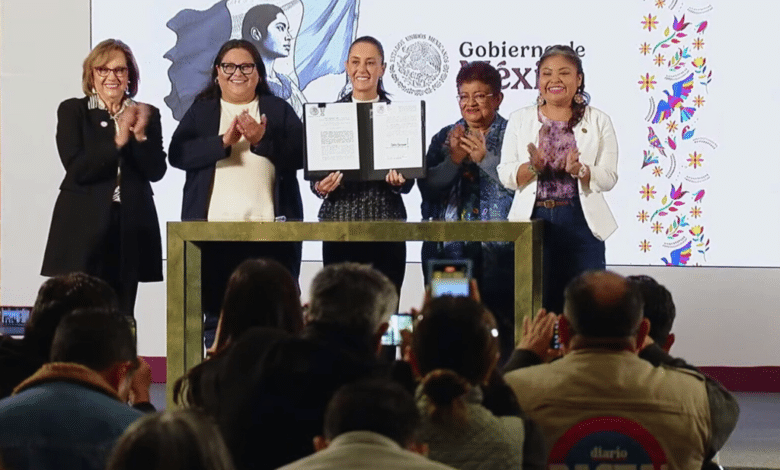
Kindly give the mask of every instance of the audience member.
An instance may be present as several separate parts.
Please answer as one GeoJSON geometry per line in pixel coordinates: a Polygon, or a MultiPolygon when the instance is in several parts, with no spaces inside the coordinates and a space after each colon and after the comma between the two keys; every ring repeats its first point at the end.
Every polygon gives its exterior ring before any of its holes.
{"type": "Polygon", "coordinates": [[[245,260],[234,271],[228,281],[222,305],[214,343],[210,349],[211,354],[225,346],[251,327],[276,327],[296,335],[303,329],[303,316],[298,285],[288,270],[280,262],[270,259],[259,258],[245,260]]]}
{"type": "Polygon", "coordinates": [[[283,470],[352,469],[450,469],[450,467],[425,459],[425,447],[416,441],[416,431],[421,419],[411,395],[396,383],[388,380],[361,381],[343,386],[335,394],[327,407],[324,420],[324,435],[314,438],[315,454],[282,467],[283,470]]]}
{"type": "Polygon", "coordinates": [[[310,300],[306,318],[306,324],[302,337],[335,345],[342,344],[346,347],[358,352],[369,352],[377,355],[381,348],[381,338],[387,330],[391,315],[395,312],[398,300],[394,284],[382,273],[368,265],[347,262],[325,266],[313,279],[310,289],[310,300]]]}
{"type": "Polygon", "coordinates": [[[120,437],[108,460],[107,470],[233,470],[232,460],[216,424],[205,414],[196,410],[178,410],[148,415],[131,424],[120,437]]]}
{"type": "Polygon", "coordinates": [[[0,451],[7,466],[12,469],[57,469],[70,468],[103,470],[109,452],[115,441],[129,424],[141,416],[140,412],[126,405],[132,374],[138,364],[135,343],[128,320],[125,316],[106,309],[77,310],[61,320],[53,339],[50,360],[15,389],[13,396],[0,400],[0,451]]]}
{"type": "MultiPolygon", "coordinates": [[[[629,421],[635,423],[637,432],[649,434],[659,444],[662,459],[666,460],[670,468],[699,469],[724,443],[736,425],[738,408],[733,398],[722,388],[708,386],[704,376],[694,371],[666,366],[656,367],[637,356],[650,328],[649,321],[643,318],[643,301],[639,290],[629,280],[609,271],[590,271],[574,279],[566,289],[564,312],[558,321],[564,357],[551,363],[527,367],[507,373],[505,379],[514,390],[523,409],[541,426],[552,455],[561,451],[561,446],[573,444],[560,439],[577,424],[602,417],[610,417],[610,422],[629,421]]],[[[553,331],[545,326],[551,322],[551,316],[542,313],[534,324],[538,331],[544,331],[548,341],[553,331]]],[[[618,432],[617,423],[609,431],[618,432]]]]}
{"type": "Polygon", "coordinates": [[[23,340],[0,336],[0,398],[9,396],[14,388],[48,361],[54,333],[61,318],[79,308],[118,308],[117,298],[113,290],[105,281],[83,273],[76,272],[47,279],[40,288],[34,305],[25,327],[23,340]]]}
{"type": "MultiPolygon", "coordinates": [[[[430,445],[430,458],[462,470],[478,469],[514,469],[523,468],[524,457],[525,427],[523,420],[516,416],[496,417],[482,405],[483,397],[482,385],[486,385],[499,359],[498,329],[492,314],[480,303],[470,298],[445,296],[432,299],[425,304],[413,335],[412,346],[412,360],[423,378],[416,392],[417,402],[423,413],[423,422],[420,434],[421,439],[430,445]]],[[[544,450],[539,448],[535,451],[539,467],[544,467],[544,450]]],[[[529,449],[532,455],[536,449],[529,449]]]]}

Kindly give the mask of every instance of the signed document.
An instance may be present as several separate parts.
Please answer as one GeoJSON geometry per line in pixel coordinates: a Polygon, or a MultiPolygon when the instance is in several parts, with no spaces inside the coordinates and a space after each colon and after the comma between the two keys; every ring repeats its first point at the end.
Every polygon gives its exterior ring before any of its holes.
{"type": "Polygon", "coordinates": [[[423,139],[421,122],[423,115],[421,102],[404,102],[391,105],[384,103],[374,103],[373,108],[374,164],[374,169],[385,170],[415,167],[419,165],[420,155],[420,143],[423,139]]]}
{"type": "Polygon", "coordinates": [[[306,135],[308,170],[313,171],[324,171],[355,170],[360,169],[358,127],[358,117],[355,103],[334,103],[324,107],[312,106],[306,108],[306,135]]]}
{"type": "Polygon", "coordinates": [[[420,178],[425,176],[424,156],[425,152],[425,101],[414,102],[374,103],[308,103],[304,105],[305,145],[305,156],[304,177],[309,180],[318,180],[335,171],[341,171],[347,180],[384,180],[388,171],[392,169],[399,171],[407,178],[420,178]]]}

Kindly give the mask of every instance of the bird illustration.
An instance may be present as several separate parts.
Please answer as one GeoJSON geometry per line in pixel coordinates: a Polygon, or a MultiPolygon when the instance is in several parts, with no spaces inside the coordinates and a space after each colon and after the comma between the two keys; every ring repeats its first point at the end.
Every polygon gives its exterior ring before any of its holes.
{"type": "Polygon", "coordinates": [[[680,109],[681,122],[685,122],[689,120],[695,112],[695,108],[691,107],[684,107],[683,102],[689,95],[693,88],[693,72],[686,78],[673,84],[673,93],[671,96],[667,90],[663,90],[667,97],[667,100],[660,100],[656,112],[655,116],[651,122],[655,124],[663,121],[667,119],[671,116],[675,109],[680,109]]]}
{"type": "Polygon", "coordinates": [[[684,126],[681,132],[682,138],[684,140],[688,140],[692,138],[694,134],[695,130],[696,129],[693,129],[689,130],[691,126],[684,126]]]}
{"type": "Polygon", "coordinates": [[[647,152],[649,151],[644,150],[643,152],[644,154],[643,159],[642,168],[644,168],[650,165],[658,163],[658,159],[652,151],[647,152]]]}
{"type": "Polygon", "coordinates": [[[675,139],[672,136],[668,136],[667,139],[668,146],[673,150],[674,150],[678,147],[677,146],[675,139]]]}
{"type": "Polygon", "coordinates": [[[688,241],[684,246],[676,250],[673,250],[670,255],[671,261],[667,260],[664,256],[661,260],[668,266],[683,266],[687,264],[691,256],[691,241],[688,241]]]}
{"type": "Polygon", "coordinates": [[[666,157],[665,152],[660,140],[651,126],[648,126],[649,133],[648,134],[648,140],[651,146],[657,148],[662,155],[666,157]]]}

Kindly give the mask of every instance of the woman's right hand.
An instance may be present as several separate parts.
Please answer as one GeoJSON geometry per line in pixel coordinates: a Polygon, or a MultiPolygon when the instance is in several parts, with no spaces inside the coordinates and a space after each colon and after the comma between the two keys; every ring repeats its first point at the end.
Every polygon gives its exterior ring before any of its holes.
{"type": "Polygon", "coordinates": [[[242,136],[241,132],[238,125],[238,118],[234,118],[229,127],[223,136],[223,147],[227,148],[235,144],[239,141],[242,136]]]}
{"type": "Polygon", "coordinates": [[[344,174],[338,171],[336,172],[332,172],[326,176],[326,177],[315,184],[315,190],[321,195],[325,197],[339,186],[341,182],[344,174]]]}
{"type": "Polygon", "coordinates": [[[544,167],[546,163],[546,159],[542,153],[533,143],[529,143],[528,146],[529,155],[529,159],[530,163],[538,173],[544,167]]]}
{"type": "Polygon", "coordinates": [[[136,122],[138,117],[138,110],[136,106],[128,106],[116,117],[117,129],[115,136],[115,143],[118,149],[124,147],[129,140],[132,129],[136,122]]]}
{"type": "Polygon", "coordinates": [[[460,165],[465,158],[469,155],[467,150],[461,145],[461,139],[466,136],[465,128],[460,124],[453,127],[449,132],[447,137],[448,141],[448,146],[450,150],[450,158],[456,165],[460,165]]]}

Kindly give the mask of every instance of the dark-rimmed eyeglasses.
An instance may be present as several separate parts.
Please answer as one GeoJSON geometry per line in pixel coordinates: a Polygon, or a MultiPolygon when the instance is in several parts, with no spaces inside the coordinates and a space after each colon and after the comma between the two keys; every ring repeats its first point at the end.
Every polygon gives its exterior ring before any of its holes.
{"type": "Polygon", "coordinates": [[[235,74],[236,70],[240,70],[243,75],[248,75],[252,74],[256,67],[254,63],[245,63],[241,64],[227,63],[221,63],[220,67],[224,74],[229,75],[235,74]]]}
{"type": "Polygon", "coordinates": [[[480,93],[476,93],[470,96],[466,94],[460,94],[456,96],[458,103],[462,105],[466,104],[471,101],[472,98],[480,105],[484,104],[487,100],[488,96],[489,97],[495,96],[491,93],[491,94],[480,93]]]}
{"type": "Polygon", "coordinates": [[[122,67],[110,68],[102,66],[98,67],[94,67],[94,69],[100,77],[105,77],[109,75],[112,71],[116,77],[122,77],[126,76],[128,72],[128,68],[123,66],[122,67]]]}

